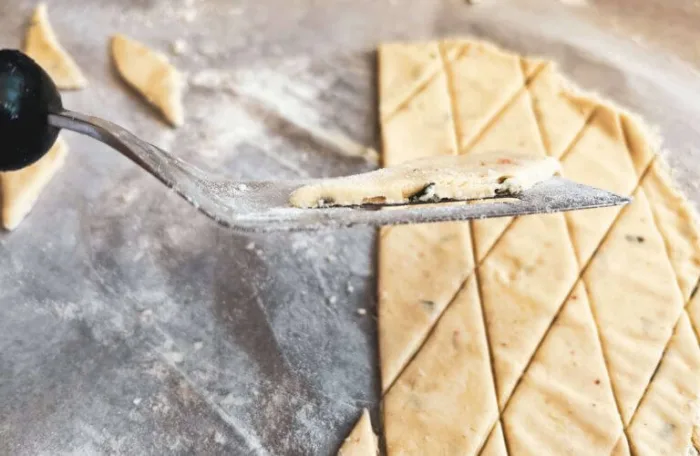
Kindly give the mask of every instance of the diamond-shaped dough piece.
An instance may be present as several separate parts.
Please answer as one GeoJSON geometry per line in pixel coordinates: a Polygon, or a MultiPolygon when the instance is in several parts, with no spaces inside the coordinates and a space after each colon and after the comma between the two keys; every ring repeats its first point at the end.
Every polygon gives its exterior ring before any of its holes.
{"type": "Polygon", "coordinates": [[[488,336],[492,354],[499,404],[501,410],[509,398],[519,378],[549,326],[555,314],[576,280],[579,270],[569,238],[566,223],[561,213],[517,218],[510,229],[506,232],[478,270],[488,336]]]}
{"type": "Polygon", "coordinates": [[[442,71],[442,63],[440,57],[440,52],[436,41],[418,44],[386,43],[379,46],[378,54],[380,73],[379,84],[380,100],[380,115],[382,119],[390,117],[423,85],[442,71]]]}
{"type": "Polygon", "coordinates": [[[683,312],[663,358],[644,398],[629,428],[632,448],[635,454],[657,454],[680,455],[688,454],[694,422],[693,416],[697,413],[696,406],[700,389],[700,381],[696,375],[700,370],[700,349],[687,317],[683,312]]]}
{"type": "Polygon", "coordinates": [[[153,105],[160,110],[166,119],[174,126],[181,126],[184,122],[184,110],[182,102],[182,96],[184,84],[182,76],[176,68],[170,64],[166,56],[150,49],[142,44],[123,35],[117,34],[111,39],[111,53],[116,67],[123,79],[153,105]]]}
{"type": "Polygon", "coordinates": [[[383,232],[379,246],[379,300],[378,304],[379,328],[379,347],[382,389],[386,391],[423,341],[434,323],[473,269],[473,257],[468,223],[451,222],[419,225],[395,226],[383,232]]]}
{"type": "Polygon", "coordinates": [[[73,59],[60,44],[49,22],[46,4],[40,3],[35,10],[25,36],[24,52],[38,63],[49,75],[59,89],[81,89],[87,87],[87,80],[73,59]]]}
{"type": "Polygon", "coordinates": [[[373,431],[368,410],[364,409],[361,416],[352,431],[345,440],[338,453],[338,456],[376,456],[378,453],[378,443],[377,438],[373,431]]]}
{"type": "Polygon", "coordinates": [[[486,439],[494,420],[498,418],[495,390],[491,376],[490,361],[476,281],[472,276],[440,319],[421,350],[406,368],[384,398],[383,406],[387,451],[389,455],[414,454],[426,455],[455,454],[474,454],[486,439]]]}
{"type": "MultiPolygon", "coordinates": [[[[629,154],[618,113],[609,107],[600,105],[596,110],[590,122],[575,145],[562,161],[563,175],[574,181],[615,192],[624,195],[629,195],[634,189],[640,178],[636,171],[635,166],[629,154]]],[[[580,265],[585,265],[593,254],[596,248],[619,212],[620,207],[611,207],[584,211],[574,211],[566,213],[573,243],[580,265]]]]}
{"type": "Polygon", "coordinates": [[[607,371],[594,320],[590,310],[586,291],[582,283],[578,282],[540,347],[503,415],[503,421],[507,431],[510,451],[517,455],[564,454],[592,454],[609,455],[622,431],[622,427],[607,371]]]}
{"type": "Polygon", "coordinates": [[[533,109],[541,129],[543,142],[549,155],[556,158],[561,157],[584,127],[587,119],[595,108],[595,103],[590,100],[577,96],[569,90],[562,76],[556,72],[556,66],[551,62],[546,62],[544,67],[528,87],[533,100],[533,109]]]}
{"type": "Polygon", "coordinates": [[[662,355],[664,348],[683,309],[683,300],[672,268],[666,253],[664,242],[657,229],[644,191],[640,188],[634,195],[634,201],[625,207],[618,220],[583,275],[597,322],[615,394],[624,423],[628,425],[662,355]]]}
{"type": "Polygon", "coordinates": [[[481,42],[472,42],[463,54],[447,65],[457,131],[457,141],[460,151],[466,151],[475,139],[508,103],[525,84],[519,56],[505,52],[492,45],[481,42]]]}
{"type": "Polygon", "coordinates": [[[38,161],[26,168],[16,171],[0,173],[0,206],[2,226],[7,230],[14,230],[29,213],[32,209],[40,194],[54,175],[62,166],[68,151],[68,145],[59,137],[47,154],[38,161]]]}
{"type": "Polygon", "coordinates": [[[447,80],[443,72],[435,77],[405,105],[388,120],[382,123],[382,141],[383,145],[382,158],[383,166],[387,167],[420,158],[444,155],[455,155],[457,150],[450,101],[447,89],[447,80]]]}

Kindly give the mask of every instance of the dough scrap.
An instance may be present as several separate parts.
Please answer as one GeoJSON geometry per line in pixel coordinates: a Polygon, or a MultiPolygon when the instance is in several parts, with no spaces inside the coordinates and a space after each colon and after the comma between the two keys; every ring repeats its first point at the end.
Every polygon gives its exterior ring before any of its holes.
{"type": "Polygon", "coordinates": [[[343,206],[367,204],[403,204],[413,202],[437,202],[443,200],[467,200],[488,198],[507,195],[514,196],[551,177],[559,170],[559,164],[555,159],[534,157],[508,152],[493,152],[464,156],[449,156],[421,159],[362,174],[326,180],[299,188],[290,195],[290,203],[294,206],[304,208],[328,206],[343,206]]]}
{"type": "Polygon", "coordinates": [[[49,75],[59,89],[72,90],[85,88],[88,84],[87,80],[74,60],[60,44],[49,22],[46,4],[40,3],[35,9],[25,36],[24,52],[38,63],[49,75]]]}
{"type": "Polygon", "coordinates": [[[378,440],[372,429],[371,420],[367,409],[363,409],[362,415],[349,435],[344,442],[338,453],[338,456],[376,456],[378,453],[378,440]]]}
{"type": "Polygon", "coordinates": [[[2,226],[7,230],[14,230],[29,213],[32,209],[41,192],[48,184],[56,172],[62,167],[68,152],[68,145],[59,137],[51,149],[39,161],[26,168],[16,171],[0,173],[0,205],[2,226]]]}
{"type": "Polygon", "coordinates": [[[164,54],[151,50],[142,44],[118,33],[111,38],[111,53],[116,67],[123,79],[155,107],[159,109],[169,123],[173,126],[181,126],[184,122],[184,108],[182,102],[184,83],[183,77],[177,69],[171,65],[164,54]]]}
{"type": "MultiPolygon", "coordinates": [[[[551,62],[522,58],[481,42],[449,39],[438,43],[445,66],[388,118],[381,118],[385,167],[421,157],[487,152],[503,141],[509,150],[521,150],[511,143],[517,139],[525,153],[546,155],[561,160],[564,177],[636,198],[623,212],[618,208],[524,217],[502,224],[485,221],[451,224],[449,229],[458,234],[459,248],[447,247],[440,240],[442,225],[382,228],[379,243],[379,339],[387,440],[422,448],[416,443],[424,436],[424,448],[438,448],[458,441],[460,432],[483,444],[482,454],[506,454],[506,443],[512,454],[555,454],[575,452],[565,445],[572,444],[587,454],[621,455],[655,453],[684,454],[690,443],[700,385],[697,355],[700,332],[700,294],[697,289],[700,232],[685,199],[675,191],[665,169],[658,162],[659,141],[643,122],[624,110],[573,88],[551,62]],[[462,291],[449,303],[461,279],[468,287],[475,277],[486,326],[474,329],[473,338],[485,332],[495,377],[487,375],[459,375],[484,361],[484,349],[460,352],[461,361],[445,362],[454,346],[444,329],[458,324],[462,291]],[[424,292],[439,297],[440,316],[418,312],[417,301],[424,292]],[[474,412],[463,404],[483,404],[495,383],[500,417],[480,407],[474,412]],[[446,426],[431,426],[429,403],[442,404],[440,420],[454,417],[446,426]],[[576,356],[567,356],[563,349],[578,345],[576,356]],[[582,297],[575,304],[565,298],[570,294],[582,297]],[[459,381],[430,382],[431,376],[459,381]],[[495,78],[502,80],[500,93],[492,84],[495,78]]],[[[389,448],[388,455],[403,454],[401,444],[389,448]]],[[[380,65],[379,81],[387,68],[380,65]]]]}

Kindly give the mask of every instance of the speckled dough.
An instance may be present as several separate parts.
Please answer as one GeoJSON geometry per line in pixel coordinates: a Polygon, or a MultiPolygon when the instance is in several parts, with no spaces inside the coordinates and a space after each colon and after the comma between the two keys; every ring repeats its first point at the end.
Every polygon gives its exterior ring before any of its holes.
{"type": "Polygon", "coordinates": [[[305,208],[325,206],[343,206],[367,204],[402,204],[414,202],[437,202],[443,200],[466,200],[508,195],[515,195],[552,176],[559,171],[559,164],[555,159],[544,157],[540,158],[505,152],[494,152],[484,154],[464,156],[449,156],[421,159],[363,174],[327,180],[297,189],[289,199],[293,206],[305,208]]]}

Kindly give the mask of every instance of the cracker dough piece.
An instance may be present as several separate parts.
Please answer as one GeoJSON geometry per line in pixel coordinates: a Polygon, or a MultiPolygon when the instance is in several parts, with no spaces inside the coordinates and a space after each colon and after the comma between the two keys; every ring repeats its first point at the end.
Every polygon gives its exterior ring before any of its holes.
{"type": "MultiPolygon", "coordinates": [[[[570,152],[562,160],[563,175],[577,182],[609,190],[622,195],[628,195],[632,193],[641,176],[636,172],[636,168],[630,156],[618,114],[610,107],[601,105],[597,109],[590,122],[570,152]]],[[[585,211],[574,211],[565,214],[568,220],[572,239],[579,263],[584,266],[591,257],[608,229],[614,221],[620,210],[619,206],[585,211]]]]}
{"type": "Polygon", "coordinates": [[[345,440],[337,455],[340,456],[376,456],[378,453],[378,443],[377,438],[372,429],[371,421],[369,413],[367,409],[363,409],[362,415],[349,435],[345,440]]]}
{"type": "Polygon", "coordinates": [[[514,196],[551,177],[559,170],[559,162],[550,158],[542,158],[507,152],[494,152],[482,154],[425,158],[362,174],[326,180],[296,189],[289,198],[293,206],[304,208],[328,206],[345,206],[367,204],[404,204],[414,202],[438,202],[444,200],[467,200],[488,198],[507,195],[514,196]]]}
{"type": "Polygon", "coordinates": [[[383,232],[379,248],[379,295],[378,299],[379,333],[379,347],[382,388],[385,392],[424,340],[436,320],[457,292],[473,269],[473,257],[468,224],[459,222],[396,226],[383,232]]]}
{"type": "Polygon", "coordinates": [[[692,446],[693,416],[697,413],[696,408],[700,386],[697,374],[700,370],[700,349],[689,322],[687,315],[683,313],[676,327],[668,348],[629,428],[632,447],[635,454],[654,454],[685,455],[692,446]]]}
{"type": "MultiPolygon", "coordinates": [[[[424,157],[433,157],[443,155],[455,155],[457,151],[449,96],[447,89],[447,80],[443,72],[434,78],[390,119],[382,123],[382,131],[383,147],[382,156],[383,166],[387,167],[424,157]]],[[[380,80],[384,79],[385,74],[381,73],[380,80]]]]}
{"type": "Polygon", "coordinates": [[[7,230],[14,230],[29,213],[41,193],[53,176],[62,166],[68,151],[67,144],[59,137],[51,149],[37,162],[26,168],[16,171],[0,173],[0,200],[1,220],[3,227],[7,230]]]}
{"type": "Polygon", "coordinates": [[[383,120],[396,113],[399,108],[423,85],[443,70],[437,42],[430,42],[415,45],[409,45],[402,43],[386,43],[381,45],[378,50],[379,67],[382,74],[379,83],[380,101],[380,115],[383,120]]]}
{"type": "Polygon", "coordinates": [[[476,281],[472,276],[440,319],[419,353],[406,368],[393,386],[385,396],[383,406],[387,451],[389,455],[400,454],[433,455],[474,454],[486,439],[493,423],[498,417],[495,391],[491,376],[490,361],[476,281]]]}
{"type": "Polygon", "coordinates": [[[561,213],[517,218],[510,229],[505,233],[478,270],[488,334],[499,401],[501,410],[509,398],[519,378],[549,326],[554,316],[576,280],[579,270],[569,238],[566,223],[561,213]]]}
{"type": "Polygon", "coordinates": [[[651,167],[643,182],[644,191],[651,204],[657,225],[664,238],[667,252],[675,271],[684,300],[688,300],[700,276],[700,236],[694,224],[694,211],[687,200],[675,189],[663,167],[660,161],[656,161],[651,167]]]}
{"type": "Polygon", "coordinates": [[[622,214],[583,275],[597,322],[614,390],[625,425],[628,425],[647,385],[651,378],[683,308],[683,300],[664,246],[664,242],[656,227],[644,191],[640,188],[634,195],[634,201],[623,209],[622,214]]]}
{"type": "Polygon", "coordinates": [[[548,61],[529,86],[529,90],[533,100],[533,109],[535,116],[538,120],[543,142],[548,154],[553,157],[560,158],[573,143],[576,137],[583,129],[588,118],[595,108],[595,102],[576,95],[568,88],[562,76],[556,72],[556,66],[548,61]]]}
{"type": "Polygon", "coordinates": [[[622,432],[622,425],[612,391],[594,320],[583,283],[578,282],[542,344],[503,416],[511,453],[519,455],[566,454],[584,454],[609,455],[622,432]]]}
{"type": "Polygon", "coordinates": [[[475,41],[470,44],[465,53],[446,66],[456,121],[457,141],[460,151],[465,151],[477,136],[500,111],[507,106],[508,102],[525,85],[519,56],[505,52],[490,44],[475,41]]]}
{"type": "Polygon", "coordinates": [[[60,44],[48,20],[47,8],[44,3],[40,3],[35,9],[25,36],[24,52],[38,63],[50,76],[58,88],[67,90],[76,89],[84,89],[87,85],[87,80],[73,59],[60,44]]]}
{"type": "Polygon", "coordinates": [[[142,44],[123,35],[118,34],[112,37],[111,46],[112,57],[119,73],[126,82],[142,94],[144,98],[161,111],[165,118],[174,126],[181,126],[184,122],[184,110],[182,102],[182,95],[184,84],[182,76],[175,67],[171,65],[164,54],[151,50],[142,44]]]}

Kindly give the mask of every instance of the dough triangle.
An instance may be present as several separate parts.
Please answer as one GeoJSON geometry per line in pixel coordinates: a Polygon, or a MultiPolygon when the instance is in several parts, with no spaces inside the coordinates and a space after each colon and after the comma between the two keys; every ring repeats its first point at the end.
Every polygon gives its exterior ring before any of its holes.
{"type": "Polygon", "coordinates": [[[59,89],[81,89],[87,86],[87,80],[73,59],[61,46],[48,20],[47,8],[44,3],[40,3],[35,10],[25,36],[24,52],[38,63],[50,76],[59,89]]]}
{"type": "Polygon", "coordinates": [[[472,276],[440,319],[419,353],[410,363],[384,398],[383,406],[387,451],[389,455],[412,454],[429,455],[452,454],[474,454],[486,439],[493,423],[498,417],[498,412],[487,343],[476,281],[472,276]]]}
{"type": "Polygon", "coordinates": [[[540,347],[503,415],[503,422],[507,432],[509,448],[512,454],[534,455],[541,454],[592,454],[609,455],[622,431],[622,424],[616,405],[585,288],[579,281],[540,347]]]}
{"type": "Polygon", "coordinates": [[[683,300],[672,267],[667,257],[663,240],[658,232],[644,191],[640,188],[634,195],[634,201],[623,209],[622,214],[583,275],[597,322],[615,394],[625,425],[629,422],[660,359],[665,346],[672,334],[674,326],[683,308],[683,300]]]}
{"type": "Polygon", "coordinates": [[[382,161],[385,167],[414,159],[449,154],[456,154],[456,141],[449,97],[447,89],[447,81],[444,73],[440,73],[429,82],[426,87],[417,93],[405,106],[389,119],[382,123],[382,138],[383,142],[382,161]],[[424,128],[426,123],[430,124],[430,128],[424,128]]]}
{"type": "Polygon", "coordinates": [[[487,324],[500,408],[504,407],[522,373],[564,299],[575,282],[578,274],[578,267],[569,238],[564,217],[560,214],[519,217],[500,240],[478,270],[484,310],[487,324]]]}
{"type": "Polygon", "coordinates": [[[141,44],[122,35],[118,34],[111,39],[111,51],[117,70],[126,82],[141,93],[143,97],[160,110],[167,120],[174,126],[181,126],[184,122],[184,109],[182,103],[183,82],[181,74],[170,64],[166,56],[150,49],[141,44]]]}
{"type": "Polygon", "coordinates": [[[653,454],[686,455],[692,445],[691,440],[696,413],[697,398],[700,392],[700,382],[697,377],[697,373],[700,369],[700,349],[686,314],[682,313],[667,350],[643,400],[629,428],[630,444],[635,454],[653,454]]]}
{"type": "Polygon", "coordinates": [[[338,456],[376,456],[378,453],[378,443],[377,438],[373,431],[370,416],[368,410],[364,409],[360,418],[351,432],[344,442],[338,453],[338,456]]]}
{"type": "Polygon", "coordinates": [[[440,51],[437,42],[429,42],[409,45],[398,43],[381,44],[378,51],[380,76],[379,80],[380,102],[380,115],[383,120],[394,115],[419,89],[423,85],[440,73],[443,65],[440,56],[440,51]]]}
{"type": "Polygon", "coordinates": [[[68,151],[67,144],[59,137],[51,149],[39,161],[26,168],[16,171],[0,173],[0,201],[1,219],[3,227],[8,230],[14,230],[32,209],[41,192],[46,186],[54,175],[62,166],[68,151]]]}

